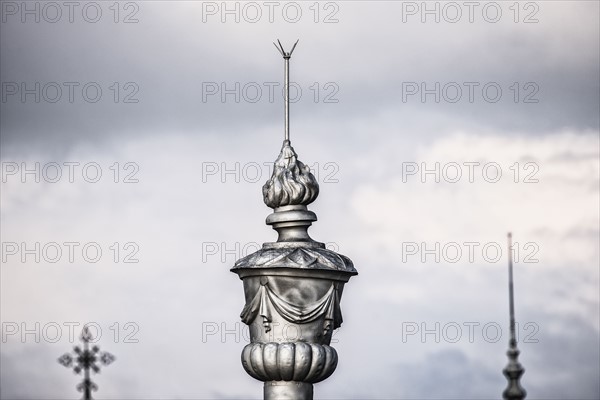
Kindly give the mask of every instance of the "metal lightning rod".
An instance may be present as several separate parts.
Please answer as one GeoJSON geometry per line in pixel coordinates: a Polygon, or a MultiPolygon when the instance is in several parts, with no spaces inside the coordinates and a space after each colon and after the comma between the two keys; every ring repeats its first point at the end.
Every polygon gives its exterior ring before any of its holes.
{"type": "Polygon", "coordinates": [[[299,38],[292,48],[290,52],[286,52],[283,47],[280,41],[277,39],[277,45],[274,41],[273,43],[284,59],[284,97],[285,127],[285,141],[289,143],[289,91],[289,61],[294,50],[299,40],[299,38]]]}

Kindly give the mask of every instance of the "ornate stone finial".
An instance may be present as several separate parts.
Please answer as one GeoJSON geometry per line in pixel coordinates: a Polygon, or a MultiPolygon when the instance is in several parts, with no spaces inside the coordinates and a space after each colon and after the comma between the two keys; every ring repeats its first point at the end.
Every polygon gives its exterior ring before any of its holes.
{"type": "Polygon", "coordinates": [[[256,379],[264,382],[264,400],[313,400],[313,384],[327,379],[336,369],[338,359],[337,352],[330,345],[333,331],[342,325],[342,315],[340,305],[344,284],[357,273],[350,259],[326,248],[324,244],[311,240],[306,229],[317,219],[316,214],[307,209],[307,205],[313,202],[319,194],[318,183],[308,167],[299,161],[289,139],[289,60],[293,51],[285,52],[278,40],[279,46],[275,45],[283,56],[285,64],[285,135],[282,149],[275,163],[273,174],[263,187],[264,204],[274,209],[265,222],[279,233],[277,242],[264,243],[261,249],[237,261],[231,270],[243,280],[246,303],[241,314],[242,321],[250,327],[250,342],[242,352],[242,364],[247,373],[256,379]]]}
{"type": "Polygon", "coordinates": [[[508,380],[508,385],[503,394],[503,400],[523,400],[526,396],[526,392],[520,384],[520,379],[525,370],[519,362],[518,359],[520,352],[517,347],[515,327],[514,297],[513,278],[512,247],[512,234],[508,233],[509,276],[509,302],[510,324],[510,330],[509,349],[507,352],[509,362],[502,372],[508,380]]]}

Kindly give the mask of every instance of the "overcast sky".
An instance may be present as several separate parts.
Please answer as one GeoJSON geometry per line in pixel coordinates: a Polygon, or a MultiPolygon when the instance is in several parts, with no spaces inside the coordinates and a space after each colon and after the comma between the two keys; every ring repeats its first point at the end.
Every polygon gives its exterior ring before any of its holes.
{"type": "Polygon", "coordinates": [[[262,398],[262,384],[244,373],[239,356],[249,336],[238,316],[244,304],[242,282],[229,270],[236,260],[277,237],[263,221],[271,211],[262,201],[261,189],[283,140],[282,59],[271,42],[279,38],[287,49],[300,39],[292,58],[291,141],[301,161],[312,167],[320,184],[320,196],[310,207],[320,218],[310,229],[311,236],[352,259],[359,273],[346,285],[341,305],[345,322],[332,338],[339,355],[339,367],[329,379],[314,386],[318,399],[498,399],[507,383],[501,371],[507,363],[508,321],[506,232],[513,231],[515,244],[515,298],[521,361],[526,371],[521,381],[531,399],[599,399],[600,139],[599,5],[598,1],[464,2],[337,1],[333,2],[90,2],[2,2],[0,29],[1,82],[0,127],[2,250],[0,309],[2,326],[0,386],[1,399],[76,399],[78,378],[55,361],[77,342],[69,337],[69,325],[78,334],[86,322],[100,329],[98,345],[118,358],[93,378],[99,386],[98,399],[214,399],[262,398]]]}

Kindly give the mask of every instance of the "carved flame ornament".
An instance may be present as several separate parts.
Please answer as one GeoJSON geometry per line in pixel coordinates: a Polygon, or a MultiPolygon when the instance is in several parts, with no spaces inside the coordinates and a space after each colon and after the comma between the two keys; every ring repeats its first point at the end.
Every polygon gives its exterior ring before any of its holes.
{"type": "Polygon", "coordinates": [[[329,346],[333,331],[343,323],[340,305],[344,284],[357,272],[349,258],[325,248],[324,244],[313,240],[306,231],[317,218],[316,214],[306,208],[318,197],[319,185],[309,168],[298,159],[289,139],[289,60],[297,42],[290,52],[286,52],[279,41],[277,47],[284,59],[284,82],[285,136],[280,154],[274,164],[273,174],[263,187],[264,203],[275,211],[265,219],[279,234],[276,242],[263,244],[261,249],[237,261],[231,270],[239,275],[243,282],[246,303],[241,314],[242,321],[249,325],[251,342],[242,351],[242,365],[249,375],[264,382],[264,400],[291,399],[300,400],[313,398],[313,384],[328,378],[336,369],[338,356],[334,348],[329,346]]]}
{"type": "Polygon", "coordinates": [[[289,205],[307,205],[313,202],[317,198],[319,191],[318,183],[308,167],[297,159],[297,155],[287,139],[283,144],[280,154],[274,164],[274,170],[271,178],[267,181],[263,187],[263,195],[265,204],[271,208],[276,208],[289,205]]]}

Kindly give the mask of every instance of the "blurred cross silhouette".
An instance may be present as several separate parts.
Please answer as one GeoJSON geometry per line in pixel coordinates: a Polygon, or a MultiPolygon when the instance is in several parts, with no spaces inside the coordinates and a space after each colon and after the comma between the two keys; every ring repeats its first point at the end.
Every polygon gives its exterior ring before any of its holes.
{"type": "Polygon", "coordinates": [[[92,400],[91,391],[97,391],[98,387],[90,378],[90,369],[95,373],[100,373],[100,368],[97,364],[98,361],[103,365],[108,365],[114,361],[115,357],[111,354],[107,352],[100,352],[99,346],[92,346],[90,350],[89,344],[93,338],[86,325],[82,332],[80,338],[83,343],[83,349],[79,346],[74,346],[73,353],[66,353],[58,359],[59,363],[68,368],[73,368],[74,373],[79,374],[84,371],[84,380],[77,385],[77,390],[84,393],[83,400],[92,400]]]}

